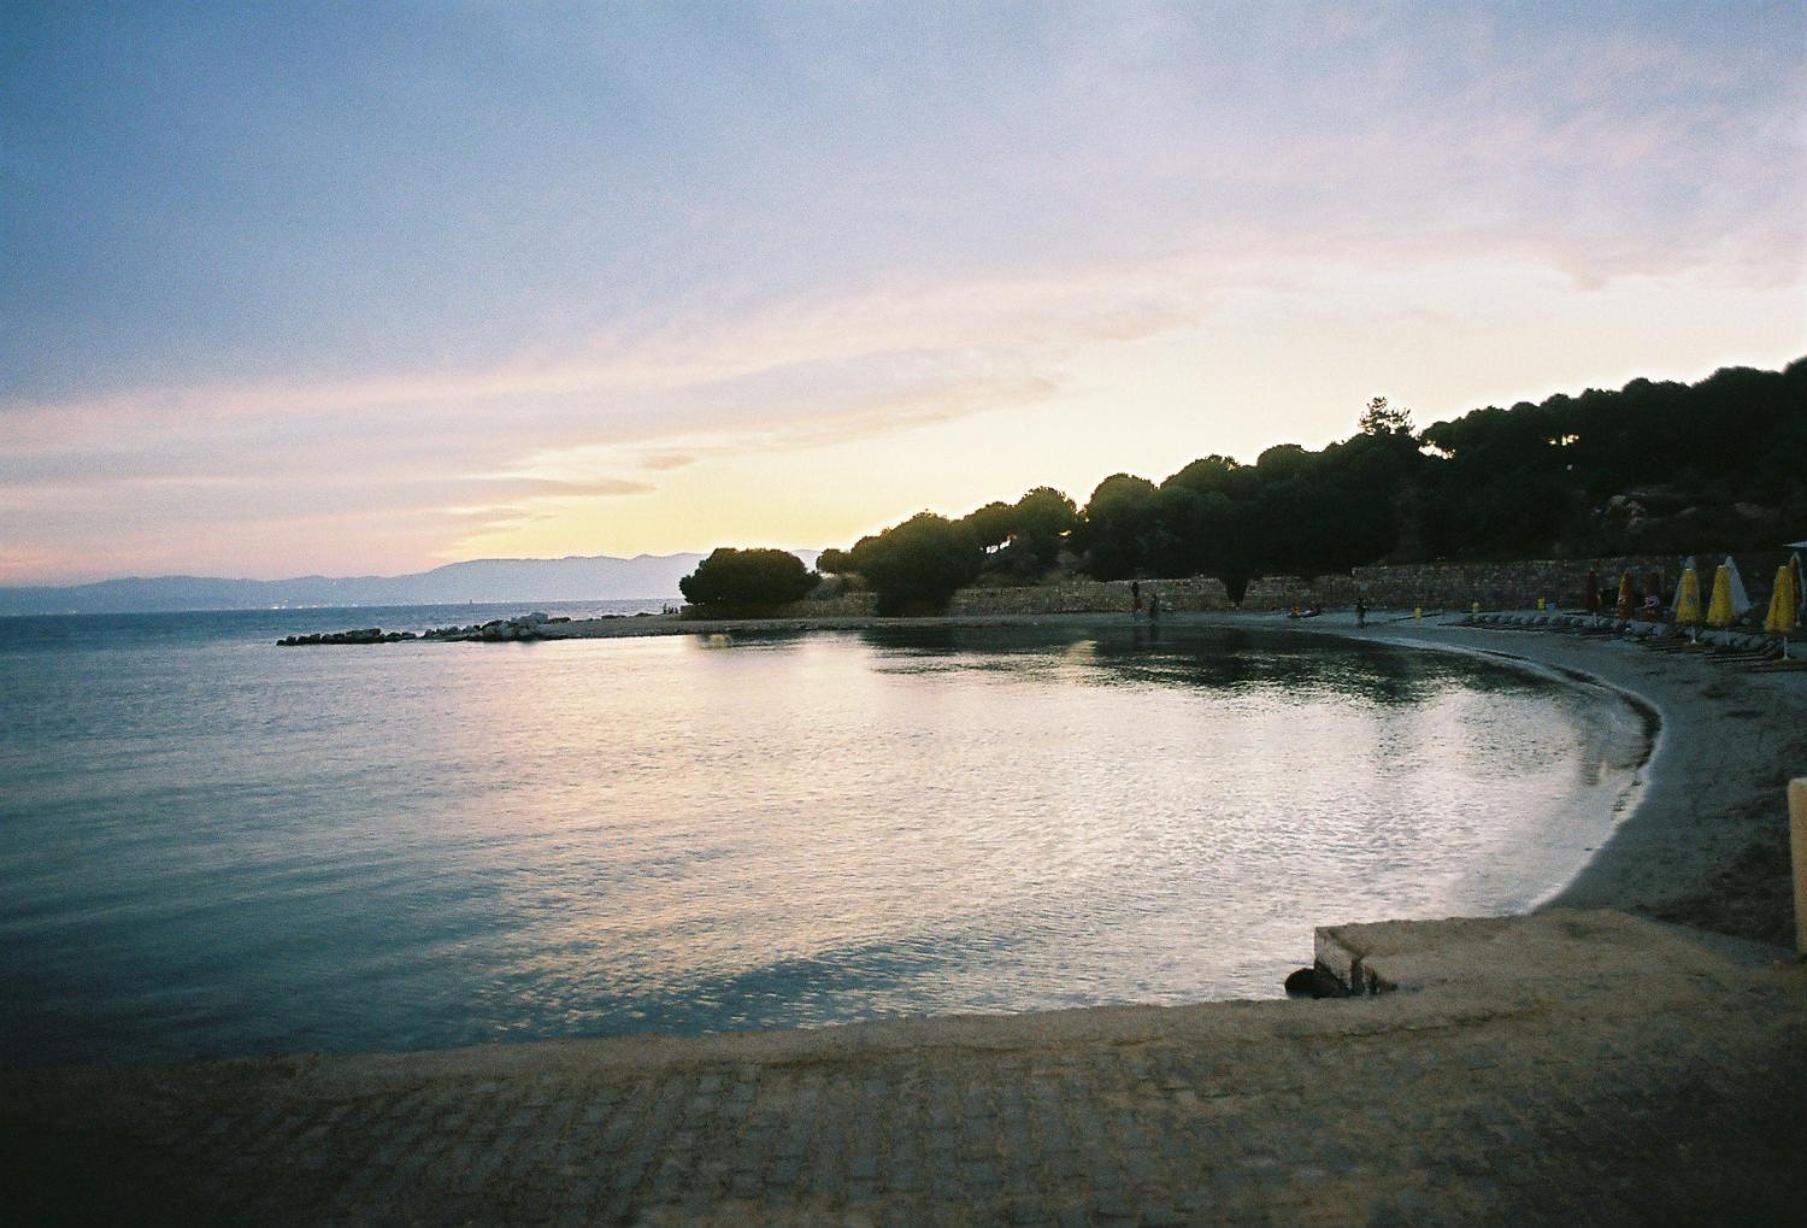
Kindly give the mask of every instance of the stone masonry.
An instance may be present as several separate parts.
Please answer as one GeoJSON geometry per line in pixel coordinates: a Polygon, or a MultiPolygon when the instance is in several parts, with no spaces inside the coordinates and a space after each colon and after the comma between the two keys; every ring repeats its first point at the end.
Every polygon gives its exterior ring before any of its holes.
{"type": "MultiPolygon", "coordinates": [[[[968,588],[957,591],[949,607],[948,614],[955,617],[1003,614],[1051,614],[1093,612],[1130,612],[1133,604],[1132,580],[1109,581],[1068,581],[1046,586],[1014,588],[968,588]]],[[[1138,581],[1145,606],[1157,594],[1162,608],[1169,611],[1214,611],[1232,608],[1222,582],[1208,576],[1174,579],[1150,579],[1138,581]]]]}
{"type": "MultiPolygon", "coordinates": [[[[1438,563],[1360,567],[1345,575],[1259,577],[1248,582],[1240,608],[1252,611],[1286,610],[1294,607],[1347,608],[1360,597],[1374,608],[1465,610],[1476,601],[1488,610],[1533,608],[1540,596],[1559,609],[1580,607],[1586,573],[1594,570],[1603,586],[1615,592],[1620,574],[1632,570],[1641,585],[1648,574],[1661,574],[1666,592],[1672,592],[1679,575],[1676,558],[1641,556],[1574,560],[1537,560],[1497,563],[1438,563]]],[[[962,589],[955,593],[946,613],[956,617],[1130,611],[1132,604],[1130,581],[1069,580],[1042,586],[962,589]]],[[[1234,608],[1221,581],[1210,577],[1141,579],[1144,598],[1158,592],[1163,609],[1171,611],[1216,611],[1234,608]]],[[[767,617],[870,617],[876,604],[871,593],[846,593],[827,598],[801,601],[766,613],[767,617]]]]}
{"type": "Polygon", "coordinates": [[[1386,1224],[1610,1225],[1791,1223],[1807,1195],[1802,1104],[1807,1103],[1807,971],[1616,913],[1552,913],[1528,918],[1341,928],[1335,941],[1367,956],[1398,991],[1378,997],[1091,1010],[1032,1016],[898,1021],[808,1032],[550,1042],[437,1053],[259,1060],[169,1070],[0,1072],[0,1193],[9,1223],[380,1224],[1386,1224]]]}
{"type": "MultiPolygon", "coordinates": [[[[1649,574],[1662,575],[1665,592],[1671,592],[1679,577],[1678,561],[1672,556],[1655,557],[1639,556],[1568,560],[1535,560],[1501,563],[1443,563],[1355,568],[1352,574],[1354,585],[1371,605],[1396,608],[1465,609],[1478,600],[1484,609],[1529,609],[1542,597],[1558,608],[1577,608],[1582,605],[1586,577],[1590,570],[1616,595],[1620,576],[1630,570],[1641,586],[1649,574]]],[[[1710,570],[1704,578],[1710,583],[1710,570]]]]}

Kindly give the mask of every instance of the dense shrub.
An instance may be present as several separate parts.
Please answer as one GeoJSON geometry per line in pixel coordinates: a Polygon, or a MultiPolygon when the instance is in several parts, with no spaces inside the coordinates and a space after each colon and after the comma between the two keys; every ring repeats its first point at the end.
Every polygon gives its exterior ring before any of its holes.
{"type": "Polygon", "coordinates": [[[886,615],[934,613],[944,609],[954,592],[977,576],[985,556],[968,526],[925,511],[878,535],[862,539],[852,550],[853,565],[876,593],[878,613],[886,615]]]}
{"type": "Polygon", "coordinates": [[[698,606],[728,608],[768,606],[800,600],[812,590],[817,579],[795,554],[776,549],[748,549],[718,548],[700,563],[694,572],[679,581],[680,590],[687,600],[698,606]]]}

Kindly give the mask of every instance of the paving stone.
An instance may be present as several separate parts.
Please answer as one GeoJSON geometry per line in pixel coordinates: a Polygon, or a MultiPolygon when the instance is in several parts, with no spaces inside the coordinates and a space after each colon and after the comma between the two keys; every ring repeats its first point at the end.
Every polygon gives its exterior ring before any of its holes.
{"type": "Polygon", "coordinates": [[[197,1223],[422,1222],[815,1223],[1228,1224],[1779,1222],[1807,1199],[1800,1106],[1807,1096],[1807,968],[1688,964],[1664,947],[1636,979],[1662,1010],[1642,1006],[1609,977],[1532,990],[1413,991],[1364,1002],[1273,1003],[907,1025],[794,1036],[584,1043],[498,1051],[489,1076],[486,1053],[321,1060],[304,1076],[236,1065],[149,1073],[0,1072],[0,1151],[25,1157],[10,1180],[62,1220],[152,1218],[197,1223]],[[147,1211],[138,1216],[83,1215],[96,1196],[78,1174],[109,1170],[136,1176],[147,1211]]]}

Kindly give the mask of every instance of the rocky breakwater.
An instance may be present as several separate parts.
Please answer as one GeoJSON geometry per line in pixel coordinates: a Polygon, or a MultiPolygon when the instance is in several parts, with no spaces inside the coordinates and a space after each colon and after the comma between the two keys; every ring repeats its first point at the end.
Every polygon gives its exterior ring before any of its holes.
{"type": "Polygon", "coordinates": [[[290,636],[277,641],[277,646],[354,645],[382,644],[418,640],[478,642],[526,641],[544,638],[542,627],[572,621],[566,616],[553,617],[541,612],[534,612],[514,619],[498,619],[466,626],[454,625],[417,633],[412,631],[385,631],[380,628],[373,628],[290,636]]]}
{"type": "Polygon", "coordinates": [[[528,641],[544,638],[543,628],[548,625],[571,622],[567,616],[552,617],[542,612],[535,612],[513,619],[500,619],[464,628],[447,628],[444,633],[428,632],[431,637],[462,641],[497,642],[528,641]]]}
{"type": "Polygon", "coordinates": [[[335,632],[289,636],[277,641],[277,646],[355,645],[389,643],[422,638],[413,632],[385,632],[379,627],[335,632]]]}

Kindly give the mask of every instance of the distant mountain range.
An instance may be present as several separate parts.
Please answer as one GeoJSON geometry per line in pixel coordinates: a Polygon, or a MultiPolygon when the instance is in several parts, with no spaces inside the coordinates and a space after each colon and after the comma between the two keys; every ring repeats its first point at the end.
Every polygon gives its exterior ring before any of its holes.
{"type": "MultiPolygon", "coordinates": [[[[693,571],[703,555],[686,553],[662,556],[642,555],[626,559],[607,556],[572,556],[560,559],[486,559],[449,564],[426,572],[395,576],[328,577],[312,576],[270,581],[183,576],[136,577],[71,586],[0,587],[0,615],[87,613],[127,613],[208,610],[590,600],[678,598],[678,580],[693,571]]],[[[796,551],[811,567],[818,551],[796,551]]]]}

